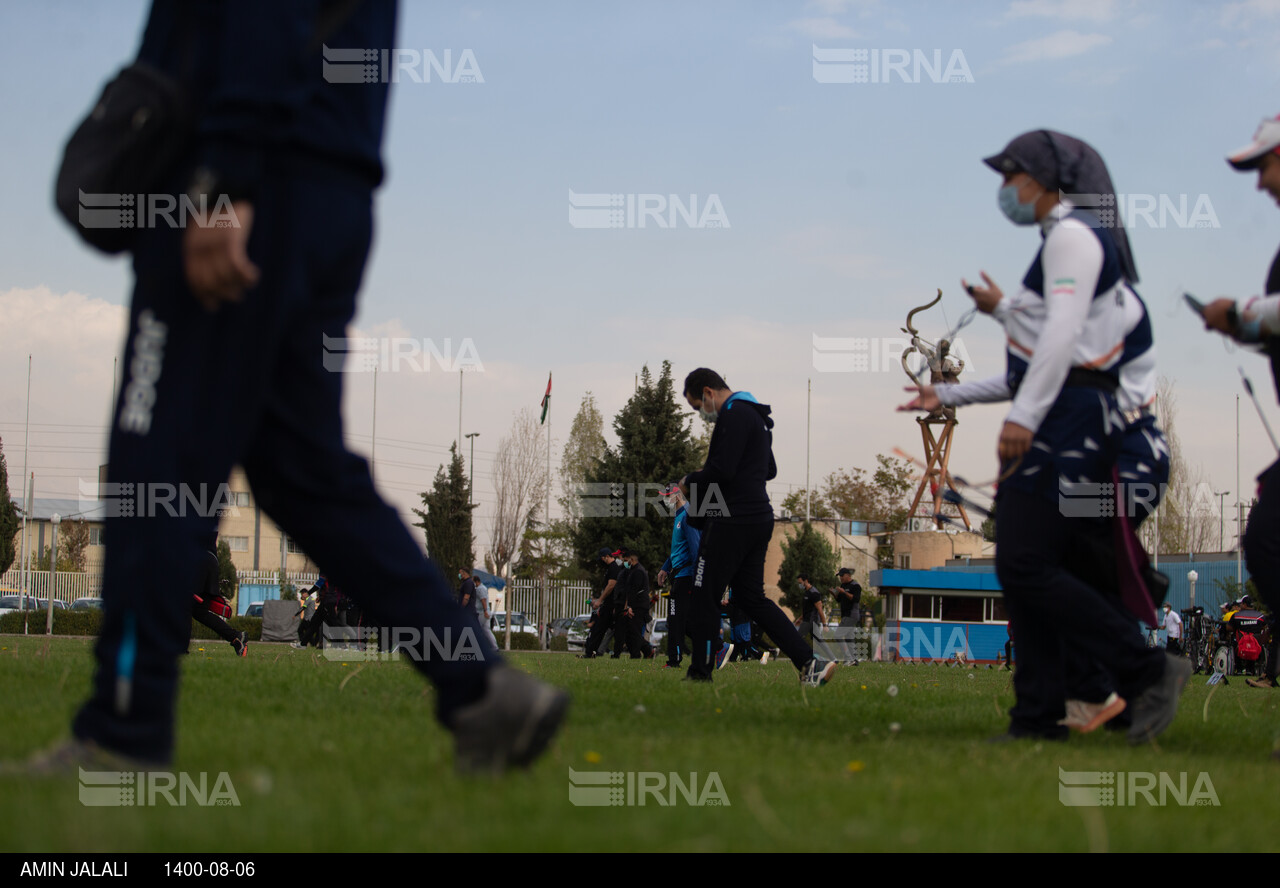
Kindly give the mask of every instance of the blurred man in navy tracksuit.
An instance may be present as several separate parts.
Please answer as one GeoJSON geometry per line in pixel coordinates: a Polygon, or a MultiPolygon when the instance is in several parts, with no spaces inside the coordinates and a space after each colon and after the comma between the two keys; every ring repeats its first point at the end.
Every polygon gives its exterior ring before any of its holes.
{"type": "MultiPolygon", "coordinates": [[[[154,0],[138,58],[182,82],[196,122],[193,143],[166,183],[169,193],[229,197],[238,226],[142,229],[133,251],[134,289],[124,364],[128,376],[112,417],[108,481],[118,483],[219,484],[237,463],[243,465],[259,504],[379,626],[412,629],[424,637],[413,663],[437,688],[437,717],[456,734],[459,768],[493,770],[530,763],[545,747],[566,709],[568,696],[501,664],[481,632],[482,658],[432,657],[426,634],[457,639],[465,628],[476,632],[475,614],[458,606],[438,569],[424,557],[406,527],[374,490],[367,464],[343,445],[341,358],[329,341],[345,337],[372,241],[373,193],[383,178],[381,151],[388,86],[383,76],[360,83],[328,82],[321,47],[395,48],[397,6],[394,0],[264,3],[257,0],[154,0]],[[216,403],[222,423],[208,434],[207,417],[216,403]]],[[[152,765],[172,760],[178,665],[190,617],[187,590],[194,584],[202,537],[215,529],[217,517],[174,513],[161,509],[108,520],[103,625],[92,696],[74,719],[72,740],[33,765],[33,771],[105,752],[152,765]]]]}

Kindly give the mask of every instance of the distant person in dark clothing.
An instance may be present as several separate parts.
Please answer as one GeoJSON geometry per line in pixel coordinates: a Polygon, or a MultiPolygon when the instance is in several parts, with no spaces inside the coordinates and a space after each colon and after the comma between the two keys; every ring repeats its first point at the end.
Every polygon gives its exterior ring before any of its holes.
{"type": "Polygon", "coordinates": [[[797,624],[801,635],[812,645],[816,627],[825,625],[825,617],[822,606],[823,595],[820,589],[813,585],[808,575],[799,574],[797,580],[803,594],[802,605],[802,614],[797,624]]]}
{"type": "Polygon", "coordinates": [[[838,574],[840,585],[835,594],[840,610],[840,618],[839,627],[844,628],[858,628],[860,624],[862,587],[855,579],[850,568],[842,568],[838,574]]]}
{"type": "Polygon", "coordinates": [[[599,595],[594,601],[594,609],[590,622],[590,634],[584,646],[583,658],[596,658],[607,633],[614,628],[614,606],[616,602],[615,591],[622,573],[622,566],[618,559],[618,552],[603,547],[598,553],[598,557],[606,565],[605,584],[599,595]]]}
{"type": "Polygon", "coordinates": [[[625,602],[621,622],[615,627],[614,658],[619,657],[624,645],[633,659],[653,657],[653,649],[643,634],[648,622],[651,599],[647,571],[640,562],[637,552],[629,551],[625,554],[628,566],[625,575],[625,602]]]}
{"type": "Polygon", "coordinates": [[[192,618],[212,630],[221,638],[231,644],[237,655],[243,657],[247,656],[248,633],[231,629],[224,617],[230,614],[229,604],[219,591],[219,561],[216,553],[217,537],[216,532],[208,542],[209,549],[201,557],[201,570],[193,597],[191,610],[192,618]]]}

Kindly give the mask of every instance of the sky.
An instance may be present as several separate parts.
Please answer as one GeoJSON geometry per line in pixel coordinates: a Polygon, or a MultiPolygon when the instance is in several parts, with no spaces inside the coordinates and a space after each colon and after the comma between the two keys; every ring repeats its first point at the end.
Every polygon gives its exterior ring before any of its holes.
{"type": "MultiPolygon", "coordinates": [[[[773,408],[778,478],[769,488],[775,501],[839,468],[867,467],[897,446],[921,454],[920,432],[910,416],[894,412],[908,380],[894,359],[906,313],[944,290],[942,305],[916,317],[922,335],[936,340],[969,308],[959,282],[984,270],[1008,291],[1018,283],[1040,244],[1037,230],[1014,228],[997,209],[999,178],[980,162],[1023,131],[1049,127],[1086,139],[1106,160],[1117,188],[1157,338],[1161,373],[1175,382],[1177,430],[1189,461],[1231,503],[1275,455],[1252,403],[1240,397],[1237,484],[1237,366],[1249,373],[1273,427],[1280,416],[1266,363],[1205,332],[1179,298],[1258,295],[1280,238],[1280,208],[1223,157],[1249,141],[1260,119],[1280,113],[1280,0],[1210,4],[1159,0],[1013,0],[1009,2],[877,2],[419,3],[403,2],[396,48],[407,67],[392,89],[374,248],[351,334],[429,343],[437,355],[377,374],[376,473],[378,488],[408,518],[459,434],[459,364],[472,368],[463,382],[462,434],[474,433],[478,561],[488,541],[494,453],[518,410],[536,410],[552,372],[551,438],[553,471],[581,397],[591,391],[608,422],[632,392],[640,369],[671,361],[676,378],[707,365],[773,408]],[[618,226],[596,196],[620,195],[618,226]]],[[[136,54],[147,6],[136,1],[10,0],[0,7],[0,119],[5,120],[0,213],[0,434],[15,494],[25,462],[41,496],[72,496],[103,461],[114,357],[121,353],[131,273],[127,262],[86,248],[52,210],[52,184],[63,143],[109,77],[136,54]]],[[[1006,408],[990,404],[961,410],[952,469],[974,480],[995,477],[995,440],[1006,408]]],[[[992,320],[979,316],[959,334],[968,379],[1004,371],[1003,336],[992,320]]],[[[373,374],[346,374],[344,429],[354,451],[373,451],[373,374]]]]}

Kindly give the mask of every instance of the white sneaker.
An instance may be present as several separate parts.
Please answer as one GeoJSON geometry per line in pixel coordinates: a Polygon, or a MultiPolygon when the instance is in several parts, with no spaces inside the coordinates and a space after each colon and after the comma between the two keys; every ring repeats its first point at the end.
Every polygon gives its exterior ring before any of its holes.
{"type": "Polygon", "coordinates": [[[802,684],[812,687],[818,687],[827,683],[837,668],[837,664],[833,661],[826,661],[815,657],[801,670],[800,679],[802,684]]]}
{"type": "Polygon", "coordinates": [[[770,658],[770,653],[767,651],[763,652],[759,662],[761,665],[765,665],[769,662],[770,658]]]}
{"type": "Polygon", "coordinates": [[[1066,701],[1066,717],[1057,723],[1083,733],[1092,732],[1124,711],[1128,703],[1113,691],[1106,700],[1100,703],[1089,703],[1084,701],[1071,699],[1066,701]]]}

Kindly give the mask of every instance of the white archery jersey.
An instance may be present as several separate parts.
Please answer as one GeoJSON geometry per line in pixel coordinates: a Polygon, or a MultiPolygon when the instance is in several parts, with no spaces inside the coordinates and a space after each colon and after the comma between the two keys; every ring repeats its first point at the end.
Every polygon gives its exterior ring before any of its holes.
{"type": "Polygon", "coordinates": [[[995,313],[1005,326],[1011,378],[1022,377],[1006,420],[1035,431],[1049,412],[1072,368],[1116,372],[1124,347],[1127,301],[1137,298],[1114,270],[1104,279],[1104,250],[1097,231],[1075,217],[1058,218],[1053,212],[1042,222],[1046,236],[1041,253],[1021,288],[1013,297],[1000,300],[995,313]]]}

